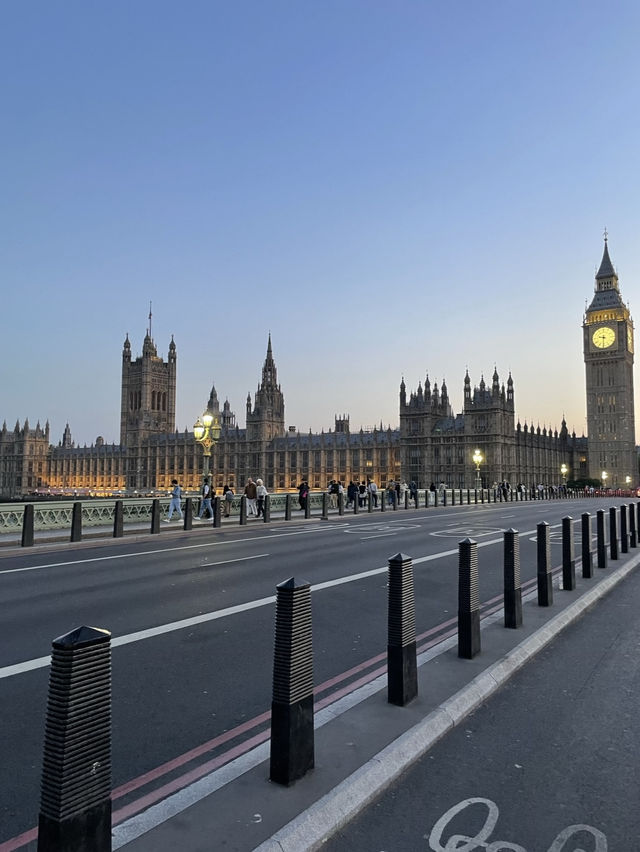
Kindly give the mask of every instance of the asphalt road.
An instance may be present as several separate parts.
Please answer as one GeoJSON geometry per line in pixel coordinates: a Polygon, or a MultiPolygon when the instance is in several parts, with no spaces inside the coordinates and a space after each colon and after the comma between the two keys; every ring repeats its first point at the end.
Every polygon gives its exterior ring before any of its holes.
{"type": "Polygon", "coordinates": [[[640,730],[637,722],[640,685],[640,572],[634,572],[585,616],[560,634],[539,656],[401,777],[395,785],[322,847],[328,852],[402,852],[498,849],[509,849],[518,852],[592,852],[629,852],[640,848],[640,813],[638,809],[640,730]]]}
{"type": "Polygon", "coordinates": [[[470,536],[479,542],[480,602],[498,599],[502,593],[502,532],[512,527],[521,532],[521,574],[523,584],[536,578],[535,527],[542,519],[552,524],[552,563],[561,564],[560,521],[570,513],[576,520],[576,553],[580,553],[579,514],[605,507],[604,502],[560,500],[404,511],[265,524],[258,522],[245,528],[202,529],[134,542],[123,540],[0,556],[0,701],[4,711],[0,739],[0,843],[36,825],[51,640],[83,623],[111,630],[113,638],[113,778],[115,811],[140,807],[140,800],[187,771],[204,772],[211,761],[224,762],[231,750],[269,733],[266,715],[270,707],[276,584],[290,577],[312,583],[314,647],[314,682],[322,699],[377,670],[387,645],[387,559],[400,551],[414,558],[417,633],[446,631],[457,614],[457,542],[470,536]]]}

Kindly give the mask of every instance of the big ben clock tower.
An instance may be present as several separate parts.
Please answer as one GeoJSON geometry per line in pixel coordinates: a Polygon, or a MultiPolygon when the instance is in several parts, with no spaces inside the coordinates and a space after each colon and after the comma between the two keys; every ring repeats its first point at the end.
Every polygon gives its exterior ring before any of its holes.
{"type": "Polygon", "coordinates": [[[606,472],[606,486],[623,489],[628,482],[637,486],[637,466],[636,462],[633,375],[633,355],[634,345],[633,324],[628,307],[623,303],[618,284],[618,277],[609,258],[606,230],[603,257],[595,279],[595,294],[585,313],[583,325],[583,345],[586,375],[587,422],[590,478],[601,480],[606,472]]]}

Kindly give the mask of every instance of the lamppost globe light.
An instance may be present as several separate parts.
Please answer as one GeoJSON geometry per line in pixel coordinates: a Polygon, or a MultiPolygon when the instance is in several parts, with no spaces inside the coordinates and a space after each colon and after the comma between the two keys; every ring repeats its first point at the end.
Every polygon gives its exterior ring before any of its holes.
{"type": "Polygon", "coordinates": [[[213,422],[214,418],[213,414],[209,411],[205,411],[202,416],[202,421],[205,427],[206,428],[210,427],[213,422]]]}
{"type": "Polygon", "coordinates": [[[481,451],[478,448],[474,451],[473,460],[476,465],[482,464],[483,458],[481,451]]]}
{"type": "Polygon", "coordinates": [[[193,429],[194,431],[194,436],[197,442],[200,442],[204,436],[205,428],[202,422],[199,418],[194,425],[193,429]]]}

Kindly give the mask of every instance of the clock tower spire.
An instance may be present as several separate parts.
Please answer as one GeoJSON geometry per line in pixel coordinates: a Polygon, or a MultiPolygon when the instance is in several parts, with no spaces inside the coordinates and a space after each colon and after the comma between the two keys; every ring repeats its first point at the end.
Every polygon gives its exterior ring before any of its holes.
{"type": "Polygon", "coordinates": [[[633,375],[633,356],[634,346],[633,323],[628,307],[624,303],[620,294],[618,277],[609,257],[607,232],[605,230],[603,255],[595,280],[595,290],[593,298],[585,313],[583,324],[583,347],[586,376],[587,421],[590,477],[600,480],[605,471],[607,485],[614,488],[625,488],[628,484],[637,485],[637,465],[635,459],[635,429],[633,375]]]}

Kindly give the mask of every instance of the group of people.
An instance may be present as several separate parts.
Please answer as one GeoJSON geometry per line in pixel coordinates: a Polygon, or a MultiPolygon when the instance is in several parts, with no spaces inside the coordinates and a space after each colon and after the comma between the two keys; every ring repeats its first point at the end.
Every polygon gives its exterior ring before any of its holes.
{"type": "MultiPolygon", "coordinates": [[[[199,521],[203,519],[205,512],[208,518],[213,518],[214,514],[213,505],[212,501],[215,496],[215,490],[211,482],[209,477],[205,477],[200,494],[200,506],[198,515],[193,518],[194,521],[199,521]]],[[[165,521],[169,523],[175,513],[180,521],[183,517],[181,505],[182,490],[177,480],[173,478],[172,485],[171,498],[168,511],[168,515],[165,521]]],[[[223,495],[224,516],[229,518],[234,495],[233,489],[228,485],[224,484],[223,495]]],[[[262,481],[258,479],[258,484],[262,481]]]]}

